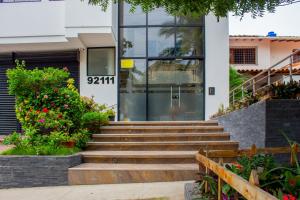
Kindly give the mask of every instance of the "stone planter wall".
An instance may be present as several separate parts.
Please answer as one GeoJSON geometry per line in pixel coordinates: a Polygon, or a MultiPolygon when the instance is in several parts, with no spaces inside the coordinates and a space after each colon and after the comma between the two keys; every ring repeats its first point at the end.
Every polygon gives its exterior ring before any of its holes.
{"type": "Polygon", "coordinates": [[[55,186],[68,185],[68,168],[81,164],[82,160],[80,155],[73,155],[71,156],[0,156],[0,188],[23,187],[49,186],[55,186]]]}
{"type": "Polygon", "coordinates": [[[241,109],[217,118],[218,122],[231,134],[231,139],[240,142],[240,148],[249,148],[253,143],[258,147],[272,147],[287,146],[288,144],[280,132],[281,131],[285,132],[290,139],[300,142],[300,100],[269,100],[254,104],[246,108],[241,109]]]}

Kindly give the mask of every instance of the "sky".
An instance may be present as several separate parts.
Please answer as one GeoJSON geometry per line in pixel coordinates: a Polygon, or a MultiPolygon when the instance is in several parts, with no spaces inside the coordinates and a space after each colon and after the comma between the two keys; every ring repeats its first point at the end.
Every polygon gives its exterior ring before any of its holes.
{"type": "Polygon", "coordinates": [[[265,13],[264,17],[251,18],[251,15],[246,15],[241,21],[239,17],[232,16],[230,13],[229,20],[229,29],[230,35],[267,35],[268,32],[273,31],[279,36],[300,36],[300,3],[296,3],[288,6],[278,7],[274,13],[265,13]]]}

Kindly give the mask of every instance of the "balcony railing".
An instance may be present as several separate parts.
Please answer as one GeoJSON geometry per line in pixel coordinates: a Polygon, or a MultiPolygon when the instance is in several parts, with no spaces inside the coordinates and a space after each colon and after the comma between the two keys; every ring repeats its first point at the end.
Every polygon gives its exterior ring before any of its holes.
{"type": "Polygon", "coordinates": [[[247,80],[240,85],[236,87],[230,91],[230,103],[232,106],[236,102],[244,99],[247,95],[254,96],[265,88],[277,82],[283,82],[288,79],[288,80],[293,81],[293,75],[300,75],[300,48],[288,56],[278,62],[272,66],[264,70],[248,80],[247,80]],[[282,73],[282,76],[275,76],[278,72],[282,73]]]}

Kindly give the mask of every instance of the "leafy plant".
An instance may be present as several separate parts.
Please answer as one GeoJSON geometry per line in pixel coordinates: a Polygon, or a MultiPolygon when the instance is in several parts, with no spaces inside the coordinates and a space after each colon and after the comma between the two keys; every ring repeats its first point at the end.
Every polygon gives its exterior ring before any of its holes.
{"type": "Polygon", "coordinates": [[[97,112],[88,112],[83,115],[82,120],[83,127],[84,127],[90,130],[91,131],[95,132],[99,131],[101,126],[107,124],[109,120],[109,116],[105,113],[97,112]]]}
{"type": "Polygon", "coordinates": [[[49,154],[60,153],[60,150],[64,148],[65,143],[75,142],[76,148],[83,148],[91,135],[85,128],[87,121],[91,124],[97,119],[102,124],[107,123],[108,113],[111,112],[107,107],[96,103],[92,100],[87,101],[83,98],[81,98],[78,91],[74,85],[74,80],[69,78],[69,73],[67,69],[58,69],[49,67],[47,68],[30,70],[26,69],[25,62],[16,61],[17,68],[7,70],[9,89],[10,94],[16,96],[16,115],[21,124],[24,131],[23,135],[15,133],[5,138],[5,144],[13,144],[16,150],[8,151],[11,153],[26,153],[37,155],[43,155],[48,152],[49,154]],[[94,115],[84,115],[84,114],[90,112],[91,109],[94,115]]]}

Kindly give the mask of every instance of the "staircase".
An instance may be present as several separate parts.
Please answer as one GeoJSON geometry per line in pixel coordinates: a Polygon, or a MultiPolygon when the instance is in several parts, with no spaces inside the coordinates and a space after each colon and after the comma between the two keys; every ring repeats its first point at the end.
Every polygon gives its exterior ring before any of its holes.
{"type": "Polygon", "coordinates": [[[160,182],[175,181],[194,180],[197,176],[198,166],[195,162],[195,154],[201,148],[220,150],[238,149],[238,143],[230,140],[230,135],[224,132],[223,127],[219,126],[216,121],[192,121],[190,122],[113,122],[108,126],[101,128],[101,134],[94,134],[92,142],[89,142],[86,151],[82,152],[84,163],[78,166],[69,169],[69,184],[73,185],[94,184],[131,183],[146,182],[160,182]]]}

